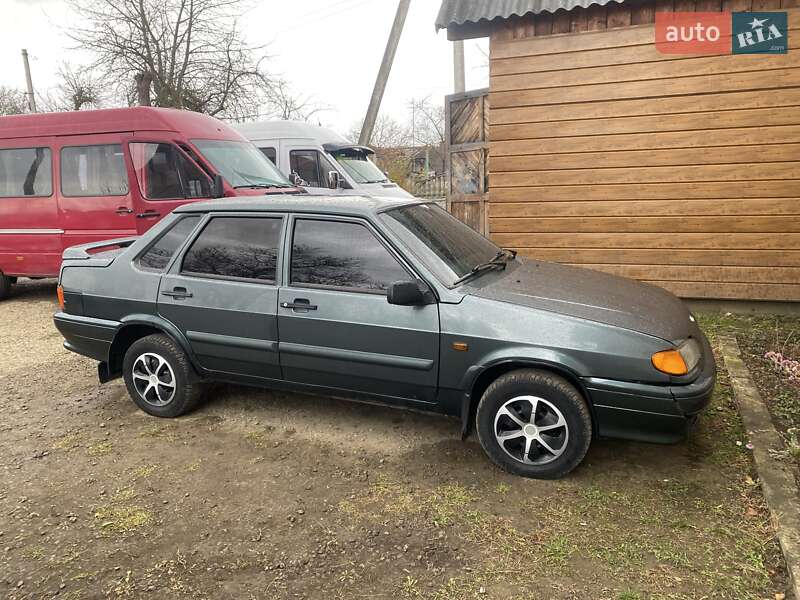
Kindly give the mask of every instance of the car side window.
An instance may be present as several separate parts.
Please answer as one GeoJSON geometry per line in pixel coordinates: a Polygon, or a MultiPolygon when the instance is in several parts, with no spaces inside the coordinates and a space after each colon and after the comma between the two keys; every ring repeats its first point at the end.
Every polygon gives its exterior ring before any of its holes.
{"type": "Polygon", "coordinates": [[[140,267],[148,270],[163,271],[178,248],[186,239],[198,223],[201,217],[192,215],[185,217],[179,220],[138,258],[137,262],[140,267]]]}
{"type": "Polygon", "coordinates": [[[268,282],[275,282],[277,261],[280,245],[282,218],[270,217],[214,217],[208,222],[184,256],[181,272],[190,275],[268,282]]]}
{"type": "Polygon", "coordinates": [[[52,162],[50,149],[43,147],[35,148],[20,148],[0,150],[0,197],[19,197],[28,196],[35,197],[50,196],[52,192],[52,162]]]}
{"type": "Polygon", "coordinates": [[[277,158],[276,149],[273,147],[262,147],[258,149],[274,164],[277,165],[277,158]]]}
{"type": "Polygon", "coordinates": [[[392,283],[412,278],[408,272],[366,226],[358,223],[307,219],[299,219],[295,222],[292,246],[290,280],[292,284],[338,288],[376,293],[385,292],[392,283]]]}
{"type": "Polygon", "coordinates": [[[193,198],[207,198],[211,196],[210,179],[174,145],[170,143],[137,143],[129,143],[132,161],[142,195],[150,200],[193,198]]]}
{"type": "Polygon", "coordinates": [[[118,196],[127,195],[129,190],[127,173],[123,156],[122,146],[118,144],[64,147],[61,151],[61,188],[64,196],[81,197],[108,196],[118,196]]]}

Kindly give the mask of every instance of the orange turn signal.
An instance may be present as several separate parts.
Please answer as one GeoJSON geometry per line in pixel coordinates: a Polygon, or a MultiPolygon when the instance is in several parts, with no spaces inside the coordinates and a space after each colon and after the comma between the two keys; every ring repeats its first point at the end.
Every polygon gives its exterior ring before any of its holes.
{"type": "Polygon", "coordinates": [[[651,358],[653,366],[660,371],[672,375],[685,375],[688,371],[685,361],[679,351],[675,350],[667,350],[654,353],[651,358]]]}
{"type": "Polygon", "coordinates": [[[62,311],[65,307],[64,292],[63,287],[59,285],[57,288],[57,293],[58,303],[62,311]]]}

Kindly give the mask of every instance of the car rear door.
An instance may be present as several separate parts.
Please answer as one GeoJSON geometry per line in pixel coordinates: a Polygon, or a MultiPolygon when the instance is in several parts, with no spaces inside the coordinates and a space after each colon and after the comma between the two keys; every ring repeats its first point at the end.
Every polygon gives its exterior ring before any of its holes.
{"type": "Polygon", "coordinates": [[[280,379],[281,371],[278,358],[277,312],[280,251],[285,219],[281,214],[212,213],[200,227],[198,233],[162,279],[158,299],[158,312],[183,332],[201,366],[220,375],[230,375],[242,378],[280,379]]]}
{"type": "Polygon", "coordinates": [[[426,402],[435,402],[438,372],[439,305],[401,306],[388,304],[386,293],[387,286],[396,281],[415,278],[412,270],[370,224],[364,220],[339,217],[297,215],[290,224],[291,238],[287,242],[284,254],[284,283],[279,290],[278,326],[280,334],[280,356],[284,379],[305,384],[426,402]]]}

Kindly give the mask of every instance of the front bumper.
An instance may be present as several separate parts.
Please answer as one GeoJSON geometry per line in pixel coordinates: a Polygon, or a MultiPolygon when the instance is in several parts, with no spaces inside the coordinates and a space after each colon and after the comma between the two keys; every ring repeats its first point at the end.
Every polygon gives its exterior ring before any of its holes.
{"type": "Polygon", "coordinates": [[[691,425],[697,420],[697,416],[708,404],[713,393],[716,379],[716,367],[712,350],[705,336],[700,334],[703,351],[701,370],[691,382],[666,385],[653,385],[594,378],[587,378],[583,380],[593,405],[597,422],[597,432],[599,436],[662,443],[673,443],[685,438],[691,425]]]}

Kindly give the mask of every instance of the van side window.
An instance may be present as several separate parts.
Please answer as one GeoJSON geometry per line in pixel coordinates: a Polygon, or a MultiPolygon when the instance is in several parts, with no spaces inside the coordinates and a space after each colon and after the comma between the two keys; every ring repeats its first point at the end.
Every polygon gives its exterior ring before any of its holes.
{"type": "Polygon", "coordinates": [[[175,146],[169,143],[137,143],[129,143],[132,161],[142,196],[152,200],[195,198],[206,198],[211,196],[210,179],[175,146]]]}
{"type": "Polygon", "coordinates": [[[24,148],[0,150],[0,197],[48,196],[52,194],[52,166],[51,152],[49,148],[24,148]]]}
{"type": "Polygon", "coordinates": [[[121,145],[117,144],[65,147],[61,151],[61,188],[64,196],[82,197],[105,196],[119,196],[126,195],[129,190],[126,170],[121,145]]]}
{"type": "Polygon", "coordinates": [[[274,282],[276,278],[276,270],[282,226],[282,218],[250,217],[215,217],[208,222],[184,256],[182,268],[183,273],[209,277],[251,280],[266,282],[274,282]]]}
{"type": "Polygon", "coordinates": [[[141,255],[137,261],[140,267],[151,270],[162,271],[164,270],[177,249],[186,239],[200,220],[200,216],[188,216],[179,220],[165,233],[141,255]]]}
{"type": "Polygon", "coordinates": [[[277,158],[276,149],[273,147],[260,147],[259,149],[267,158],[271,160],[273,164],[277,165],[277,158]]]}
{"type": "Polygon", "coordinates": [[[319,152],[315,150],[292,150],[290,153],[290,170],[296,173],[311,187],[328,187],[328,172],[332,170],[337,170],[325,157],[321,156],[319,152]]]}

